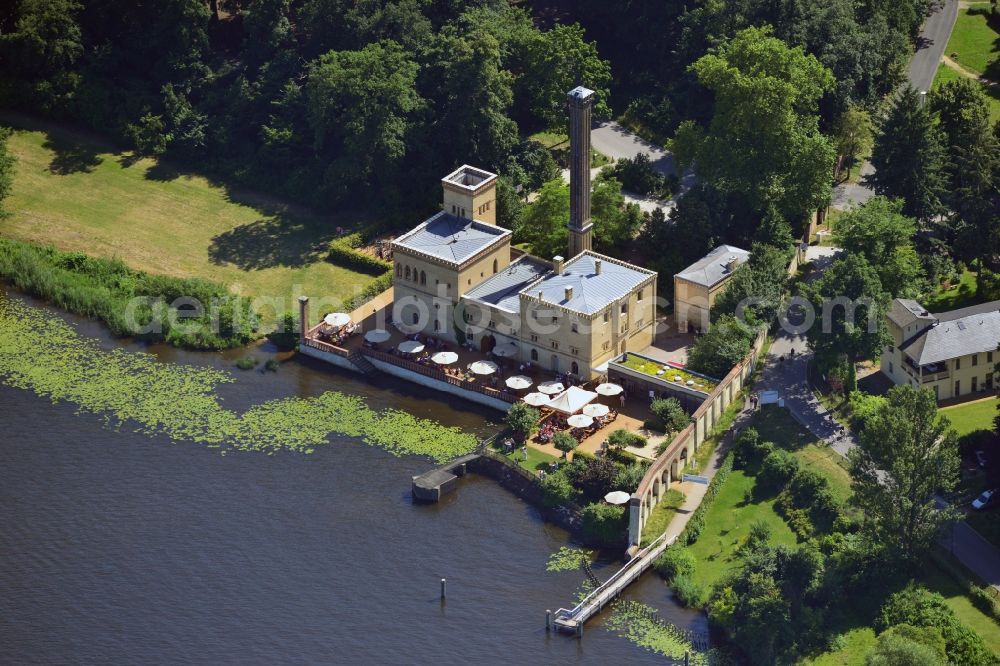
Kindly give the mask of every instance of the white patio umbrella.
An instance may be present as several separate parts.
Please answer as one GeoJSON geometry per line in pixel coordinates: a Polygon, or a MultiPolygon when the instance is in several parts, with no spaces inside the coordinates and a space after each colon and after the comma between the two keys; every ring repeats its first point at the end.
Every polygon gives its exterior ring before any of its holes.
{"type": "Polygon", "coordinates": [[[535,392],[525,395],[522,399],[523,401],[531,406],[535,406],[536,407],[545,405],[549,402],[550,396],[542,393],[535,392]]]}
{"type": "Polygon", "coordinates": [[[599,385],[594,389],[598,394],[606,396],[612,396],[620,394],[623,390],[622,386],[612,383],[604,383],[599,385]]]}
{"type": "Polygon", "coordinates": [[[376,344],[385,342],[389,340],[391,336],[389,332],[383,329],[372,329],[365,333],[364,337],[368,342],[376,344]]]}
{"type": "Polygon", "coordinates": [[[522,375],[517,375],[509,378],[505,382],[507,387],[516,390],[523,390],[529,388],[533,383],[530,378],[522,375]]]}
{"type": "Polygon", "coordinates": [[[561,393],[566,389],[561,382],[551,381],[547,382],[544,382],[538,385],[538,391],[546,394],[553,395],[561,393]]]}
{"type": "Polygon", "coordinates": [[[413,340],[407,340],[400,343],[398,346],[399,351],[406,353],[417,353],[424,350],[424,344],[413,340]]]}
{"type": "Polygon", "coordinates": [[[478,375],[489,375],[498,371],[499,367],[494,363],[490,361],[477,361],[472,363],[468,366],[470,371],[478,375]]]}
{"type": "Polygon", "coordinates": [[[491,352],[498,357],[512,357],[517,354],[518,348],[516,344],[512,342],[507,342],[496,345],[491,352]]]}
{"type": "Polygon", "coordinates": [[[346,325],[351,322],[349,314],[344,313],[329,313],[324,318],[324,323],[336,327],[341,327],[346,325]]]}
{"type": "Polygon", "coordinates": [[[630,497],[629,493],[622,491],[613,491],[608,493],[604,496],[604,500],[610,504],[620,505],[621,504],[625,504],[629,501],[630,497]]]}
{"type": "Polygon", "coordinates": [[[588,416],[597,418],[605,416],[609,413],[610,410],[608,406],[600,403],[592,403],[583,407],[582,413],[588,416]]]}
{"type": "Polygon", "coordinates": [[[567,420],[568,425],[575,428],[587,428],[594,424],[594,418],[584,414],[577,414],[569,417],[567,420]]]}
{"type": "Polygon", "coordinates": [[[454,352],[446,351],[435,353],[430,360],[439,365],[449,365],[455,363],[458,359],[458,354],[454,352]]]}

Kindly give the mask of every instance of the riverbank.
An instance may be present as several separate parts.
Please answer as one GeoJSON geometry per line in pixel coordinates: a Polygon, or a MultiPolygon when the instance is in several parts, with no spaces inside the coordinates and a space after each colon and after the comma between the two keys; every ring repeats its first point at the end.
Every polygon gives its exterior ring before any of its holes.
{"type": "Polygon", "coordinates": [[[333,294],[346,301],[366,288],[374,277],[326,261],[329,243],[336,237],[338,227],[352,228],[370,224],[372,220],[361,213],[347,212],[336,216],[318,215],[293,204],[216,183],[206,177],[151,158],[142,158],[129,151],[123,151],[88,134],[5,111],[0,120],[16,129],[9,140],[9,149],[17,158],[13,189],[4,206],[12,215],[0,219],[0,234],[14,239],[122,261],[132,269],[181,278],[201,278],[224,284],[236,295],[265,299],[260,310],[266,324],[296,310],[296,296],[304,294],[318,298],[333,294]]]}

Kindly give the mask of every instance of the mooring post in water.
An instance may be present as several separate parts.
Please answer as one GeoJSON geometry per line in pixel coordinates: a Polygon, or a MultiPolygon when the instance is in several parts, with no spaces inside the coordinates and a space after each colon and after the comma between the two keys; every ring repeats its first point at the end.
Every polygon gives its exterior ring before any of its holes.
{"type": "Polygon", "coordinates": [[[441,584],[441,592],[440,596],[443,601],[446,597],[446,579],[442,578],[440,582],[441,584]]]}
{"type": "Polygon", "coordinates": [[[583,634],[583,623],[582,621],[578,621],[576,629],[577,629],[577,634],[578,638],[582,638],[583,634]]]}
{"type": "Polygon", "coordinates": [[[547,609],[545,615],[545,626],[547,631],[550,630],[551,624],[551,610],[547,609]]]}

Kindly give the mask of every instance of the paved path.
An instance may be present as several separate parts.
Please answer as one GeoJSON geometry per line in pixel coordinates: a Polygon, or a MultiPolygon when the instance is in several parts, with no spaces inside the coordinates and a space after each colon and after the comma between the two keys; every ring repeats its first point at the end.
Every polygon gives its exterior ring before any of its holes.
{"type": "MultiPolygon", "coordinates": [[[[606,121],[595,126],[591,132],[591,140],[592,148],[614,160],[626,158],[630,159],[641,153],[648,157],[654,169],[665,176],[676,172],[672,154],[664,148],[647,141],[632,133],[615,121],[606,121]]],[[[661,207],[666,215],[676,204],[676,199],[684,194],[694,184],[694,175],[690,171],[681,178],[679,194],[672,199],[665,201],[654,197],[626,191],[623,194],[627,203],[636,203],[645,213],[661,207]]],[[[561,172],[565,182],[569,182],[569,170],[565,169],[561,172]]],[[[596,167],[591,173],[592,181],[601,169],[596,167]]]]}
{"type": "MultiPolygon", "coordinates": [[[[917,41],[916,49],[909,66],[907,77],[910,84],[918,90],[929,91],[956,20],[958,8],[958,0],[944,0],[943,4],[934,11],[926,20],[917,41]]],[[[847,209],[853,204],[862,204],[875,194],[870,188],[858,183],[845,183],[834,188],[831,206],[836,209],[847,209]]],[[[875,170],[868,161],[862,164],[861,176],[872,174],[875,170]]]]}

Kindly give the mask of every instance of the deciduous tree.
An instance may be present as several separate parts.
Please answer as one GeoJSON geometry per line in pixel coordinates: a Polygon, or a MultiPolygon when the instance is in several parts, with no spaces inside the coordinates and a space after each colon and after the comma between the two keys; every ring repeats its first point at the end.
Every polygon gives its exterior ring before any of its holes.
{"type": "Polygon", "coordinates": [[[957,437],[948,420],[939,414],[934,394],[929,390],[902,385],[893,387],[888,393],[886,404],[867,420],[860,433],[858,448],[850,452],[853,500],[865,513],[864,528],[872,543],[886,546],[890,555],[912,563],[932,546],[941,528],[958,517],[958,511],[949,505],[939,506],[934,495],[953,489],[957,484],[960,465],[957,437]]]}

